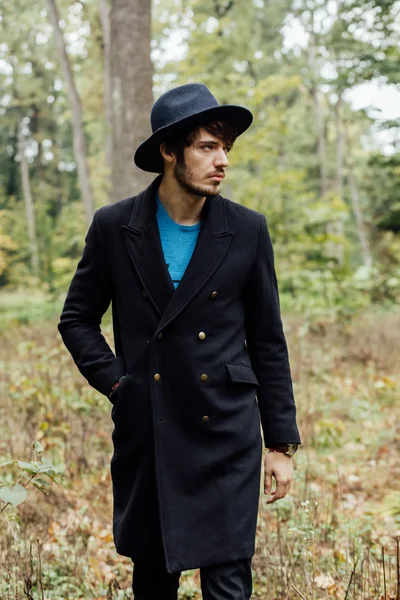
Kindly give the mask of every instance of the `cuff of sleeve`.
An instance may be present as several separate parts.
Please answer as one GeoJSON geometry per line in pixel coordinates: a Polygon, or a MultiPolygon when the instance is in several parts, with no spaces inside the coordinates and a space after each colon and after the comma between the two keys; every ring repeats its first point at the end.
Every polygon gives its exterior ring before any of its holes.
{"type": "Polygon", "coordinates": [[[110,367],[102,375],[101,380],[97,382],[98,384],[97,389],[106,396],[109,397],[112,387],[116,381],[126,373],[126,368],[124,358],[118,355],[111,363],[110,367]]]}
{"type": "Polygon", "coordinates": [[[108,398],[110,399],[113,393],[118,386],[121,381],[123,380],[126,375],[127,374],[124,374],[118,378],[113,385],[109,394],[108,393],[108,398]]]}

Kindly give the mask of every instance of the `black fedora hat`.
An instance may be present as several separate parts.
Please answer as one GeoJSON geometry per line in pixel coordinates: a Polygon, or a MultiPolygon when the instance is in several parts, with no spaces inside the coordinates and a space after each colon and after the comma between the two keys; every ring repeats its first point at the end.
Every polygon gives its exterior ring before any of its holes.
{"type": "Polygon", "coordinates": [[[137,148],[134,157],[135,164],[144,171],[159,173],[163,172],[163,160],[159,148],[160,144],[165,136],[175,129],[185,128],[205,120],[226,120],[234,123],[240,136],[251,124],[253,119],[252,113],[247,108],[237,105],[219,105],[216,99],[204,84],[193,83],[176,87],[161,95],[152,107],[150,118],[152,131],[152,135],[137,148]]]}

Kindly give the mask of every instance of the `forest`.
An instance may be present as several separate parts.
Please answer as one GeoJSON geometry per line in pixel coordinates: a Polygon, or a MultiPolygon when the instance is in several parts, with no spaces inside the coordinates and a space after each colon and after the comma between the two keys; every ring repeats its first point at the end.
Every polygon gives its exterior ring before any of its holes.
{"type": "MultiPolygon", "coordinates": [[[[235,143],[229,155],[230,166],[220,191],[225,197],[265,214],[273,243],[283,321],[289,349],[302,443],[295,457],[295,476],[289,495],[270,507],[260,495],[256,554],[253,561],[254,597],[265,599],[400,600],[400,334],[400,1],[394,0],[68,0],[0,1],[0,140],[0,597],[6,599],[132,599],[130,562],[115,553],[111,528],[111,405],[78,372],[56,329],[69,284],[82,253],[85,236],[96,209],[140,192],[154,177],[133,165],[134,150],[150,133],[149,116],[152,104],[165,91],[183,83],[205,83],[221,104],[240,104],[252,110],[254,123],[235,143]]],[[[183,572],[179,598],[201,600],[198,571],[183,572]]],[[[111,308],[104,317],[102,328],[112,347],[111,308]]]]}

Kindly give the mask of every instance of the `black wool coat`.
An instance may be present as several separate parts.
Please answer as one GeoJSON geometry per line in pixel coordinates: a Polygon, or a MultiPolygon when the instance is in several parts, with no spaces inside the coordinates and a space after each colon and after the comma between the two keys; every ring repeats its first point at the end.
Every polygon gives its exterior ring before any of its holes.
{"type": "Polygon", "coordinates": [[[261,423],[265,444],[300,443],[286,341],[282,326],[272,246],[264,215],[218,195],[207,198],[202,211],[202,223],[193,256],[176,291],[164,260],[156,217],[155,192],[161,179],[159,175],[143,193],[97,209],[88,231],[82,255],[67,294],[58,329],[79,370],[93,387],[108,397],[115,380],[127,374],[111,397],[111,415],[114,423],[111,468],[114,501],[113,530],[117,553],[137,559],[164,558],[168,572],[183,570],[250,557],[254,554],[262,453],[261,423]],[[112,302],[115,355],[100,331],[101,318],[112,302]]]}

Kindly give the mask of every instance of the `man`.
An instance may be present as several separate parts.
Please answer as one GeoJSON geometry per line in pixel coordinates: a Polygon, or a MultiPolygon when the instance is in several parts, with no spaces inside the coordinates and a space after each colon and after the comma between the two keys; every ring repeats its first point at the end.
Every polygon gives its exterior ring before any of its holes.
{"type": "Polygon", "coordinates": [[[272,247],[264,215],[220,196],[220,186],[228,168],[228,154],[236,138],[251,125],[252,115],[245,107],[219,104],[206,86],[192,83],[168,91],[157,100],[151,111],[152,134],[135,152],[135,162],[141,169],[159,174],[146,191],[97,210],[87,234],[85,247],[68,292],[58,327],[65,344],[88,383],[111,400],[114,451],[111,463],[114,502],[113,531],[117,552],[134,561],[133,586],[135,600],[176,600],[180,571],[199,567],[204,600],[248,600],[252,594],[251,559],[254,553],[262,455],[261,421],[266,449],[264,493],[270,494],[273,476],[277,484],[266,503],[271,503],[287,495],[293,475],[292,455],[300,442],[285,336],[282,327],[272,247]],[[112,301],[115,355],[100,331],[101,318],[112,301]]]}

